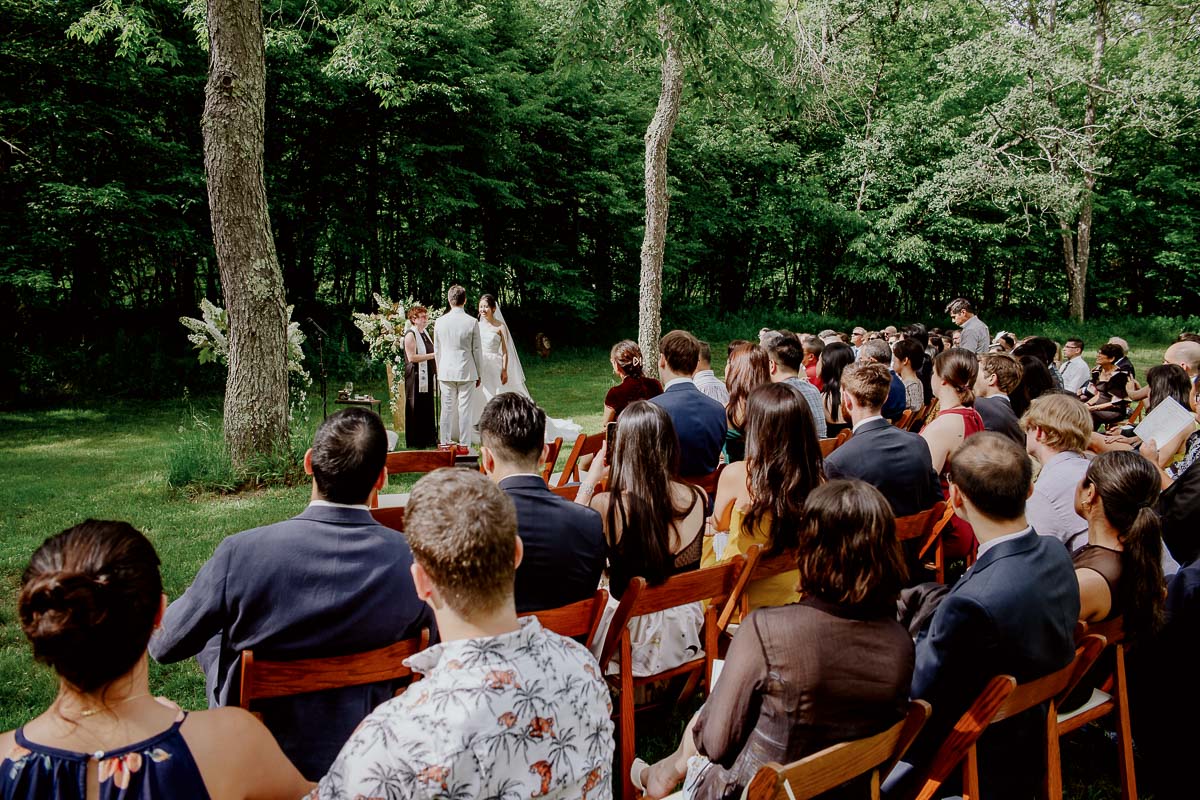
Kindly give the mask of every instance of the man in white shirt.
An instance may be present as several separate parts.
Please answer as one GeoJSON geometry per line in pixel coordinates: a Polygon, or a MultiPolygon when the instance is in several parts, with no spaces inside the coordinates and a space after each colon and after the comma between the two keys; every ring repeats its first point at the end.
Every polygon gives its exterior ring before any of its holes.
{"type": "Polygon", "coordinates": [[[697,369],[692,379],[698,389],[705,395],[718,402],[723,406],[729,405],[729,394],[726,384],[721,380],[716,378],[711,363],[711,347],[707,342],[701,341],[697,369]]]}
{"type": "Polygon", "coordinates": [[[1026,505],[1027,519],[1039,534],[1056,538],[1065,544],[1069,552],[1087,544],[1087,521],[1076,513],[1074,501],[1077,487],[1087,471],[1089,463],[1085,455],[1092,431],[1092,420],[1085,404],[1079,400],[1061,393],[1048,393],[1034,399],[1021,421],[1026,437],[1025,444],[1027,452],[1041,464],[1041,470],[1026,505]]]}
{"type": "Polygon", "coordinates": [[[1082,355],[1084,344],[1083,340],[1078,338],[1072,338],[1067,340],[1063,346],[1063,362],[1059,370],[1063,383],[1064,390],[1076,395],[1090,381],[1091,368],[1082,355]]]}

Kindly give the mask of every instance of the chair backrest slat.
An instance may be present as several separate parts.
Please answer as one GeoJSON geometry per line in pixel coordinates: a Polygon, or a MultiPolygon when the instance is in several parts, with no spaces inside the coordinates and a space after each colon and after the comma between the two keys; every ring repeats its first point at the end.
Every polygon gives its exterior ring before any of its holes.
{"type": "Polygon", "coordinates": [[[942,784],[953,770],[957,767],[990,723],[996,712],[1017,687],[1016,679],[1011,676],[999,675],[990,680],[968,709],[964,712],[940,746],[925,770],[920,788],[915,800],[930,800],[935,797],[942,784]]]}
{"type": "Polygon", "coordinates": [[[386,466],[389,475],[412,473],[424,473],[447,467],[453,467],[455,463],[455,452],[451,450],[415,450],[390,452],[387,455],[386,466]]]}
{"type": "Polygon", "coordinates": [[[523,613],[518,616],[535,616],[544,628],[562,636],[572,638],[587,637],[586,645],[590,646],[599,624],[608,599],[609,593],[604,589],[598,589],[593,597],[557,608],[523,613]]]}
{"type": "Polygon", "coordinates": [[[541,474],[543,479],[547,484],[549,483],[563,443],[563,437],[556,437],[548,446],[544,463],[541,474]]]}
{"type": "Polygon", "coordinates": [[[924,539],[931,535],[934,527],[944,514],[946,505],[944,501],[940,501],[930,508],[907,516],[896,518],[895,522],[897,541],[904,541],[912,539],[924,539]]]}
{"type": "Polygon", "coordinates": [[[393,506],[389,507],[375,507],[370,509],[370,513],[375,520],[386,527],[390,528],[397,531],[404,531],[404,518],[405,508],[402,506],[393,506]]]}

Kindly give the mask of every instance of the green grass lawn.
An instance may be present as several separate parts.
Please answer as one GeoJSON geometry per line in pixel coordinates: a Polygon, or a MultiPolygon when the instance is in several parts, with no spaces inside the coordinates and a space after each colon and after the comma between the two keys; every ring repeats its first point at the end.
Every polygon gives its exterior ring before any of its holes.
{"type": "MultiPolygon", "coordinates": [[[[179,596],[225,535],[290,517],[303,509],[309,494],[309,486],[260,490],[234,496],[204,495],[194,497],[168,487],[166,480],[170,453],[198,419],[219,425],[220,400],[178,400],[154,402],[104,401],[83,406],[0,413],[0,503],[6,511],[0,521],[0,730],[16,727],[45,708],[55,696],[55,681],[48,670],[34,663],[15,617],[19,579],[31,553],[44,538],[88,517],[127,520],[150,537],[162,559],[165,588],[171,599],[179,596]]],[[[588,432],[599,430],[604,392],[614,384],[605,350],[558,351],[545,361],[530,355],[524,361],[531,393],[552,417],[571,417],[588,432]]],[[[151,689],[194,709],[204,707],[202,676],[193,661],[167,666],[151,665],[151,689]]],[[[1116,761],[1103,742],[1074,760],[1095,762],[1081,771],[1069,766],[1067,777],[1074,797],[1111,797],[1116,761]],[[1095,785],[1082,775],[1106,776],[1095,785]]],[[[1139,374],[1158,361],[1168,339],[1144,339],[1133,342],[1139,374]]],[[[724,364],[724,342],[713,345],[718,375],[724,364]]],[[[358,387],[385,399],[382,375],[377,384],[358,387]]],[[[320,397],[309,398],[313,421],[320,418],[320,397]]],[[[654,740],[673,743],[677,731],[666,730],[654,740]]],[[[682,727],[685,716],[670,724],[682,727]]],[[[303,435],[311,436],[311,422],[303,435]]]]}

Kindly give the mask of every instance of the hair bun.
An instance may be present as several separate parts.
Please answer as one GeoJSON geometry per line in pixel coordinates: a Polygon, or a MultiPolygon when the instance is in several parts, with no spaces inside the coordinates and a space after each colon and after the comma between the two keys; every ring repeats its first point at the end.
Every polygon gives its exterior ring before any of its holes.
{"type": "Polygon", "coordinates": [[[29,583],[23,588],[20,605],[22,629],[32,642],[62,639],[85,630],[101,622],[105,616],[103,600],[99,595],[108,589],[107,576],[93,577],[82,572],[53,574],[29,583]]]}

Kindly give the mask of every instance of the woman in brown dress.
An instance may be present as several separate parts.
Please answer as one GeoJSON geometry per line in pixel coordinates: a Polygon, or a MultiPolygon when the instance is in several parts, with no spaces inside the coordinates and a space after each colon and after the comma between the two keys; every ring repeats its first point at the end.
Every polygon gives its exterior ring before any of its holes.
{"type": "Polygon", "coordinates": [[[435,418],[434,395],[437,389],[435,354],[432,340],[425,331],[428,324],[428,311],[424,306],[414,305],[407,310],[407,318],[413,326],[404,334],[405,364],[404,370],[406,415],[405,424],[406,445],[410,449],[430,448],[437,446],[438,440],[435,418]]]}

